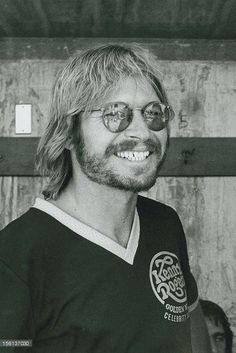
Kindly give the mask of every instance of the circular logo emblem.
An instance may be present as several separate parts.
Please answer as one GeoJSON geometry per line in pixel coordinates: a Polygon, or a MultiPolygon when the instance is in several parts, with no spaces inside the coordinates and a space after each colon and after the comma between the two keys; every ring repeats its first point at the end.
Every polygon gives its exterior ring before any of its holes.
{"type": "Polygon", "coordinates": [[[176,255],[166,251],[164,251],[156,254],[152,259],[150,265],[150,280],[153,291],[158,300],[164,305],[167,302],[172,302],[172,304],[178,304],[185,303],[187,299],[186,294],[184,278],[180,267],[178,259],[176,255]]]}
{"type": "Polygon", "coordinates": [[[164,319],[177,323],[182,322],[188,319],[189,317],[187,298],[184,279],[179,262],[178,258],[175,254],[165,251],[163,251],[156,254],[152,259],[150,265],[150,280],[153,291],[156,297],[159,301],[164,307],[165,311],[163,315],[164,319]]]}

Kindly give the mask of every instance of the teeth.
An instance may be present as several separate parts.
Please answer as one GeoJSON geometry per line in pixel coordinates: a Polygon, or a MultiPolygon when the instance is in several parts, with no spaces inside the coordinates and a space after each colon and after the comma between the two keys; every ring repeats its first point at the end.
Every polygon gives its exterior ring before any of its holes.
{"type": "Polygon", "coordinates": [[[142,161],[148,157],[150,153],[149,151],[142,152],[132,151],[121,151],[123,152],[118,152],[117,155],[118,157],[125,158],[131,161],[142,161]]]}

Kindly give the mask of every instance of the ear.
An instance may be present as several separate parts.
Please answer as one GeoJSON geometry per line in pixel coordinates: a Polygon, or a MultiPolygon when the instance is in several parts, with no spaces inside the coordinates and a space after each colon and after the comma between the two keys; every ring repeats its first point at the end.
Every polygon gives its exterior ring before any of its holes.
{"type": "Polygon", "coordinates": [[[73,140],[72,136],[69,136],[66,142],[65,147],[67,149],[71,151],[73,148],[73,140]]]}
{"type": "Polygon", "coordinates": [[[65,148],[71,151],[73,149],[74,145],[73,139],[74,135],[75,121],[75,117],[73,116],[67,116],[67,121],[68,135],[65,146],[65,148]]]}

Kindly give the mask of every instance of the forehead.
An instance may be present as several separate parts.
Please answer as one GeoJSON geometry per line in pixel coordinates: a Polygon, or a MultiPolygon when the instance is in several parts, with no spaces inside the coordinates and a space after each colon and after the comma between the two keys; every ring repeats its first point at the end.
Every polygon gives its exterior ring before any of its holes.
{"type": "Polygon", "coordinates": [[[224,333],[224,329],[220,321],[217,322],[213,319],[215,318],[205,318],[207,327],[208,329],[209,334],[213,335],[215,333],[224,333]]]}
{"type": "Polygon", "coordinates": [[[136,78],[131,77],[125,78],[119,80],[116,86],[112,88],[105,98],[103,103],[115,102],[119,102],[118,101],[127,103],[131,106],[141,106],[146,104],[152,101],[159,101],[157,94],[151,84],[147,79],[143,78],[136,78]]]}

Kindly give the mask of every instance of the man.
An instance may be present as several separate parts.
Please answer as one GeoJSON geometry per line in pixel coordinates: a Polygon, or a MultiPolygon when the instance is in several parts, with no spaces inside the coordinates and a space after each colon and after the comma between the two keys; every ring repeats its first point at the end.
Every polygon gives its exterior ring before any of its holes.
{"type": "Polygon", "coordinates": [[[203,324],[198,308],[198,297],[196,284],[190,272],[184,233],[176,212],[170,207],[138,196],[138,192],[149,189],[155,183],[158,170],[164,158],[168,143],[168,125],[174,114],[159,78],[159,73],[154,57],[138,46],[108,45],[83,51],[73,58],[60,73],[54,86],[49,124],[40,142],[37,159],[42,175],[47,175],[48,183],[43,193],[45,200],[38,198],[33,208],[6,228],[1,236],[1,253],[4,288],[1,312],[5,321],[0,336],[10,338],[33,338],[33,352],[120,353],[156,352],[165,353],[190,353],[197,342],[197,353],[207,352],[202,338],[194,334],[192,345],[189,333],[203,324]]]}
{"type": "Polygon", "coordinates": [[[230,324],[227,317],[225,313],[221,307],[215,303],[211,301],[201,299],[200,302],[203,313],[205,318],[210,340],[212,351],[212,353],[232,353],[233,334],[230,328],[230,324]]]}

